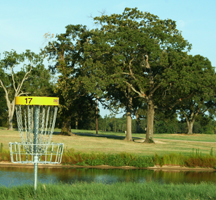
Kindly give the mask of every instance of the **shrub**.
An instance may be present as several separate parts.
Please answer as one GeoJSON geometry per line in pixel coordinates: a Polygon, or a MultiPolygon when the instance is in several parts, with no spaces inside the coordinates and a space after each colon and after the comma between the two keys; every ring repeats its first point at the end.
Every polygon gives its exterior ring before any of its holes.
{"type": "Polygon", "coordinates": [[[131,166],[133,166],[142,168],[151,167],[155,165],[155,163],[152,157],[143,157],[145,156],[141,157],[142,156],[138,157],[135,159],[131,160],[130,165],[131,166]]]}

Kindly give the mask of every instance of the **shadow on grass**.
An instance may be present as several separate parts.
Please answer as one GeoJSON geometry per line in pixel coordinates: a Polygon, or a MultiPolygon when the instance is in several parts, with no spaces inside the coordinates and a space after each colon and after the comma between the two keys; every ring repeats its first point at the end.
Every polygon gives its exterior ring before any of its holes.
{"type": "MultiPolygon", "coordinates": [[[[125,134],[124,136],[120,136],[109,134],[94,134],[90,132],[84,132],[86,133],[78,132],[71,132],[75,135],[80,136],[95,137],[98,137],[112,139],[124,140],[125,138],[125,134]]],[[[144,139],[140,137],[132,137],[134,141],[134,139],[144,139]]],[[[60,132],[54,132],[53,135],[60,135],[60,132]]]]}
{"type": "Polygon", "coordinates": [[[0,130],[11,131],[18,131],[18,128],[17,127],[13,127],[13,130],[9,130],[8,127],[0,127],[0,130]]]}

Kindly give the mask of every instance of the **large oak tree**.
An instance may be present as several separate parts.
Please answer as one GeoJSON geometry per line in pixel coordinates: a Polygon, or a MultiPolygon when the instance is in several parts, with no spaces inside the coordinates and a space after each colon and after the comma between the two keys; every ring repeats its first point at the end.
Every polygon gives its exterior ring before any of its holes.
{"type": "MultiPolygon", "coordinates": [[[[53,64],[48,67],[58,74],[58,80],[56,84],[55,90],[56,94],[60,97],[60,115],[62,126],[61,134],[68,135],[72,135],[71,130],[71,118],[75,119],[76,123],[76,126],[78,126],[78,121],[88,113],[85,112],[90,111],[85,106],[95,107],[95,104],[93,100],[96,97],[88,90],[91,88],[91,84],[85,83],[85,76],[88,74],[83,74],[82,66],[85,59],[83,45],[88,42],[88,38],[90,33],[85,26],[81,25],[67,25],[65,33],[59,34],[51,41],[49,42],[44,51],[53,64]],[[83,113],[81,109],[86,109],[83,113]],[[83,107],[80,105],[83,104],[83,107]],[[83,86],[86,85],[86,87],[83,86]]],[[[97,83],[94,80],[89,83],[93,83],[94,87],[97,83]]]]}
{"type": "MultiPolygon", "coordinates": [[[[184,59],[187,55],[183,52],[190,49],[190,44],[182,37],[181,32],[177,30],[175,21],[169,19],[165,20],[161,20],[158,16],[145,12],[140,11],[136,8],[125,8],[124,12],[121,14],[104,15],[94,18],[95,22],[101,27],[95,30],[92,39],[91,47],[87,46],[85,50],[95,56],[89,58],[88,65],[94,67],[97,65],[96,69],[104,73],[103,79],[108,83],[115,84],[120,88],[128,87],[128,93],[136,93],[138,97],[142,98],[144,102],[148,104],[147,123],[146,143],[153,141],[153,134],[154,114],[157,103],[166,92],[165,92],[176,80],[176,76],[183,66],[184,59]]],[[[130,97],[134,95],[127,95],[130,97]]]]}

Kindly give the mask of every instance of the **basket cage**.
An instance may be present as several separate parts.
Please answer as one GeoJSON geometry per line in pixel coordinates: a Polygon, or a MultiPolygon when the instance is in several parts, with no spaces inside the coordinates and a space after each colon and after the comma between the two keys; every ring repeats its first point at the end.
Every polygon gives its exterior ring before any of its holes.
{"type": "Polygon", "coordinates": [[[54,106],[43,106],[21,105],[16,105],[15,108],[16,108],[16,112],[18,128],[20,134],[21,140],[21,142],[24,146],[25,150],[29,153],[32,153],[32,151],[36,152],[45,151],[47,146],[43,144],[50,144],[55,124],[57,113],[58,107],[54,106]],[[41,144],[33,147],[33,149],[31,145],[28,144],[41,144]]]}
{"type": "Polygon", "coordinates": [[[38,156],[38,158],[37,163],[44,164],[57,164],[61,163],[63,153],[64,145],[63,143],[56,143],[46,144],[40,145],[40,147],[36,147],[39,145],[35,144],[26,144],[16,143],[18,142],[12,143],[10,141],[9,145],[11,161],[14,163],[20,163],[24,164],[29,163],[35,163],[34,156],[38,156]],[[34,149],[35,147],[38,149],[40,149],[43,145],[43,151],[37,152],[31,151],[31,153],[28,152],[24,149],[34,149]]]}
{"type": "Polygon", "coordinates": [[[55,125],[58,108],[57,106],[32,105],[31,105],[15,105],[18,129],[21,139],[21,143],[9,143],[10,153],[12,163],[40,163],[47,164],[49,163],[54,164],[61,163],[64,145],[63,143],[51,143],[51,140],[55,125]],[[35,160],[35,156],[39,157],[35,160]]]}

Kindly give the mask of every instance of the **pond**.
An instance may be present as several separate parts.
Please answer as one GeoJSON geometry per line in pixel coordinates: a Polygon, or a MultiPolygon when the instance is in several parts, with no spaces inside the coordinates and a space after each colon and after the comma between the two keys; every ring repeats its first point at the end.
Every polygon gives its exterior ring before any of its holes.
{"type": "MultiPolygon", "coordinates": [[[[142,183],[147,182],[154,181],[162,183],[190,183],[211,182],[216,183],[216,172],[186,171],[179,171],[181,172],[173,171],[161,171],[134,169],[127,170],[123,169],[100,169],[78,168],[50,168],[43,168],[45,169],[38,168],[38,181],[41,183],[67,183],[69,184],[79,182],[99,182],[107,184],[110,184],[118,182],[133,182],[142,183]]],[[[0,186],[4,186],[9,187],[21,185],[26,184],[33,184],[33,168],[12,168],[0,167],[0,186]]]]}

